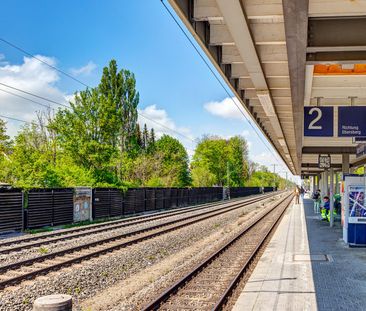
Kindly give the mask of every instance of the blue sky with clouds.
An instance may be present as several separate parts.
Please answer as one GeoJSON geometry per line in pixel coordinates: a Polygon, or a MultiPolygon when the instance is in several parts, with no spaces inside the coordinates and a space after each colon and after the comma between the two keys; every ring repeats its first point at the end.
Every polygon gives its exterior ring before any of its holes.
{"type": "MultiPolygon", "coordinates": [[[[88,0],[74,1],[68,0],[58,1],[36,0],[2,0],[2,11],[9,13],[0,15],[1,37],[19,46],[92,86],[98,83],[103,68],[112,58],[116,59],[119,66],[134,71],[137,81],[137,86],[140,93],[140,109],[143,114],[194,139],[206,134],[214,134],[226,137],[242,133],[249,141],[251,158],[263,164],[269,165],[277,162],[254,133],[227,95],[168,14],[159,0],[110,0],[106,1],[88,0]]],[[[22,53],[0,42],[0,81],[58,101],[64,101],[67,96],[83,88],[83,86],[33,59],[24,57],[22,53]]],[[[2,92],[0,86],[0,114],[21,118],[30,121],[41,107],[2,92]]],[[[179,138],[192,153],[195,144],[181,137],[179,138]]],[[[15,133],[20,124],[9,120],[9,131],[15,133]]],[[[162,133],[166,130],[147,120],[148,125],[152,126],[162,133]]]]}

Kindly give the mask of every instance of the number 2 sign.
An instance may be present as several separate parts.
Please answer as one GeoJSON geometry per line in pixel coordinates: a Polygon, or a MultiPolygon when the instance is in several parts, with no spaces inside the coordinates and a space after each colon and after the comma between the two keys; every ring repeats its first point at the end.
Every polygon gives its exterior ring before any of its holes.
{"type": "Polygon", "coordinates": [[[312,107],[308,106],[304,108],[304,136],[323,137],[333,137],[333,118],[334,112],[333,107],[312,107]]]}

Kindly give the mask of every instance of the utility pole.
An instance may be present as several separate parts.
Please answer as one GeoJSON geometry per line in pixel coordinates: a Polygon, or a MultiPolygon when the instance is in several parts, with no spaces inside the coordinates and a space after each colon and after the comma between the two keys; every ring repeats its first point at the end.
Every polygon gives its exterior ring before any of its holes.
{"type": "Polygon", "coordinates": [[[276,183],[276,175],[275,177],[276,171],[276,166],[279,164],[272,164],[273,166],[273,171],[274,177],[273,175],[274,181],[273,180],[274,184],[273,186],[275,187],[276,183]]]}
{"type": "Polygon", "coordinates": [[[230,173],[229,166],[229,162],[227,162],[227,186],[230,187],[230,173]]]}
{"type": "Polygon", "coordinates": [[[228,199],[230,199],[230,174],[229,163],[227,160],[227,183],[228,195],[228,199]]]}
{"type": "Polygon", "coordinates": [[[286,191],[288,188],[288,173],[286,170],[286,191]]]}

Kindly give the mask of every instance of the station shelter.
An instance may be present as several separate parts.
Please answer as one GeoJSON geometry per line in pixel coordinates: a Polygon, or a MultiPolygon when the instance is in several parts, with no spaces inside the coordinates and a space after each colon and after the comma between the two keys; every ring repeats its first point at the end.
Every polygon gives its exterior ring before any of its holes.
{"type": "MultiPolygon", "coordinates": [[[[291,172],[295,175],[300,175],[310,183],[311,190],[320,189],[323,195],[333,198],[335,194],[343,195],[351,185],[351,196],[357,196],[358,216],[351,215],[352,207],[342,214],[342,221],[350,221],[360,226],[366,219],[362,216],[364,204],[361,198],[363,178],[352,184],[347,175],[355,173],[362,173],[366,160],[366,31],[366,1],[322,0],[168,0],[177,17],[185,26],[231,91],[237,98],[251,120],[267,139],[291,172]]],[[[350,197],[348,193],[343,205],[349,205],[350,197]]],[[[329,225],[334,225],[333,213],[329,225]]]]}

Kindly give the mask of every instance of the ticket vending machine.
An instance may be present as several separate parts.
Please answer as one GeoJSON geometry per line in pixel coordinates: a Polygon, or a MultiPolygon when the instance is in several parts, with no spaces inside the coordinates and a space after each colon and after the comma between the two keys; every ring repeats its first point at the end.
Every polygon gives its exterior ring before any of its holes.
{"type": "Polygon", "coordinates": [[[351,246],[366,246],[366,210],[365,203],[366,205],[365,196],[365,177],[358,175],[343,175],[342,196],[342,216],[343,236],[343,240],[351,246]]]}

